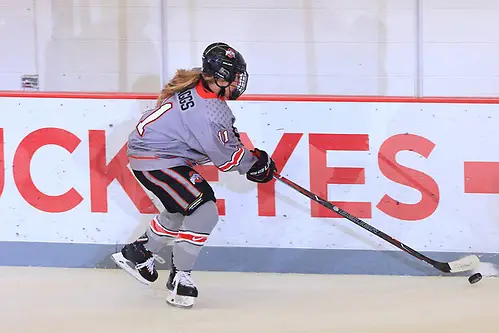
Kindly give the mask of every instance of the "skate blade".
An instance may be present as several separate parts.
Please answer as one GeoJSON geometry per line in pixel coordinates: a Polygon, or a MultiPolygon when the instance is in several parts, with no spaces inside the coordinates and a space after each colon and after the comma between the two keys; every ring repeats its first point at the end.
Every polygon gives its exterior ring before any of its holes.
{"type": "Polygon", "coordinates": [[[129,261],[123,256],[121,252],[119,252],[112,255],[111,256],[112,260],[121,268],[129,274],[145,285],[151,285],[151,282],[145,279],[134,269],[128,265],[129,261]]]}
{"type": "Polygon", "coordinates": [[[194,304],[195,300],[195,298],[193,297],[176,295],[175,293],[171,292],[166,301],[170,305],[174,307],[188,309],[192,308],[194,304]]]}

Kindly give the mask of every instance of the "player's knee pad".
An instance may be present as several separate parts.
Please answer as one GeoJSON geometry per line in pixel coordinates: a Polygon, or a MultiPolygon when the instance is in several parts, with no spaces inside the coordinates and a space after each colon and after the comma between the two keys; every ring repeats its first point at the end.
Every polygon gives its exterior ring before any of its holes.
{"type": "Polygon", "coordinates": [[[163,242],[168,244],[171,241],[178,236],[178,231],[181,225],[182,220],[177,223],[176,221],[166,220],[165,219],[161,220],[162,215],[155,215],[151,220],[149,224],[148,232],[145,234],[151,239],[161,240],[163,242]]]}
{"type": "MultiPolygon", "coordinates": [[[[218,209],[214,201],[208,201],[200,206],[194,213],[184,219],[183,224],[175,241],[178,243],[187,243],[198,247],[204,245],[218,221],[218,209]]],[[[192,251],[197,253],[198,249],[187,246],[186,251],[192,251]]]]}
{"type": "Polygon", "coordinates": [[[211,233],[211,232],[217,223],[219,218],[218,209],[214,201],[209,201],[204,203],[197,209],[195,214],[191,214],[190,216],[185,218],[183,222],[183,227],[195,231],[200,232],[211,233]]]}

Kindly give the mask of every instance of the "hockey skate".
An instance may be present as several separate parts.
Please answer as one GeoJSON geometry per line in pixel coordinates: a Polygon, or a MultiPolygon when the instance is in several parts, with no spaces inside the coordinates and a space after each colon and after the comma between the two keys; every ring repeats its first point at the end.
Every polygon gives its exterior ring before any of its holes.
{"type": "Polygon", "coordinates": [[[167,298],[167,303],[173,306],[183,308],[191,308],[194,304],[195,300],[198,296],[198,291],[191,277],[191,271],[178,271],[172,263],[172,267],[170,273],[166,286],[170,293],[167,298]]]}
{"type": "Polygon", "coordinates": [[[154,261],[156,260],[160,263],[165,263],[165,260],[159,256],[154,254],[146,249],[144,245],[147,241],[147,236],[143,236],[134,242],[124,246],[121,251],[111,255],[112,259],[118,266],[144,284],[149,285],[157,280],[158,276],[158,273],[155,267],[154,261]]]}

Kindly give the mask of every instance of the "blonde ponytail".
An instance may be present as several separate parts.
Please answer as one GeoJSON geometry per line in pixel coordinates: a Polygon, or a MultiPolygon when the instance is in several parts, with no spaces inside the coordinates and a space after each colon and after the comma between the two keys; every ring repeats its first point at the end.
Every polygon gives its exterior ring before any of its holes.
{"type": "Polygon", "coordinates": [[[201,79],[201,68],[194,68],[189,70],[181,69],[177,70],[176,74],[164,87],[161,92],[157,102],[157,108],[161,105],[164,100],[169,98],[178,92],[195,87],[201,79]]]}

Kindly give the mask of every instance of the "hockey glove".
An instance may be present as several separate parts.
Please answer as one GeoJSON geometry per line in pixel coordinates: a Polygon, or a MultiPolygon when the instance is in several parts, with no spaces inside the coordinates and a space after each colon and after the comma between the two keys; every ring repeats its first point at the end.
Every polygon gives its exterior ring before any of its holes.
{"type": "Polygon", "coordinates": [[[258,159],[251,168],[246,174],[246,178],[251,181],[261,183],[266,183],[272,180],[275,171],[277,171],[274,161],[270,158],[266,152],[255,148],[255,150],[251,151],[258,159]]]}

